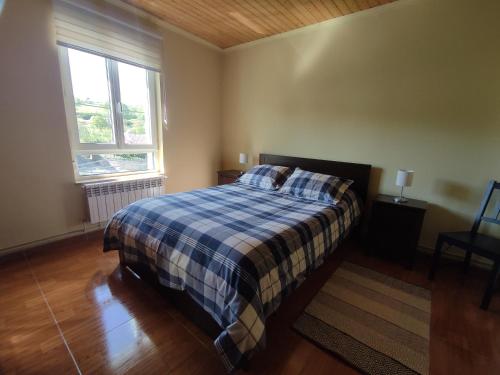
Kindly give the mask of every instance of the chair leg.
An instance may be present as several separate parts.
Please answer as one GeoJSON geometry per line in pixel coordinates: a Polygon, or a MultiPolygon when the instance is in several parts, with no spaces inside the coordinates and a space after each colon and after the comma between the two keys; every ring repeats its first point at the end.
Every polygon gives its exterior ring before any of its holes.
{"type": "Polygon", "coordinates": [[[442,247],[444,242],[442,237],[439,234],[436,244],[431,267],[428,277],[429,280],[433,280],[435,275],[441,254],[442,247]]]}
{"type": "Polygon", "coordinates": [[[486,310],[488,309],[491,299],[494,290],[497,277],[499,272],[500,266],[500,261],[496,260],[494,264],[493,268],[490,274],[490,276],[486,290],[482,300],[481,306],[481,309],[486,310]]]}
{"type": "Polygon", "coordinates": [[[462,273],[463,271],[463,275],[465,275],[468,273],[470,266],[472,251],[467,249],[465,258],[462,273]]]}

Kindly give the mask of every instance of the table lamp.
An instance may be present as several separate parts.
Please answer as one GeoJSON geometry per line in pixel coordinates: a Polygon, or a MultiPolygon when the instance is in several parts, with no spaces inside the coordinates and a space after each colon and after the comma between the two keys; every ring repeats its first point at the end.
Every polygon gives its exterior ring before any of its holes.
{"type": "MultiPolygon", "coordinates": [[[[240,153],[239,156],[239,163],[242,165],[246,165],[248,162],[248,154],[244,153],[240,153]]],[[[243,174],[244,173],[243,171],[239,174],[243,174]]]]}
{"type": "Polygon", "coordinates": [[[400,197],[395,197],[394,200],[397,203],[403,203],[408,202],[408,199],[403,196],[403,191],[404,187],[407,187],[412,185],[412,183],[414,172],[413,170],[405,170],[399,169],[397,172],[396,181],[396,185],[401,187],[400,197]]]}

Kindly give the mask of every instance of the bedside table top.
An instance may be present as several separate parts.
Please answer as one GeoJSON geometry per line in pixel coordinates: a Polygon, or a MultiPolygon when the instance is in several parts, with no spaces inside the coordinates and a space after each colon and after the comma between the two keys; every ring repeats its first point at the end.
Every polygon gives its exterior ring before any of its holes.
{"type": "Polygon", "coordinates": [[[220,175],[229,176],[234,176],[239,177],[242,171],[238,170],[220,170],[216,172],[220,175]]]}
{"type": "Polygon", "coordinates": [[[379,194],[375,199],[376,202],[379,202],[387,204],[391,204],[395,206],[399,206],[411,208],[415,209],[426,210],[428,206],[428,202],[420,200],[412,199],[408,198],[408,202],[400,203],[396,203],[394,200],[395,196],[382,194],[379,194]]]}

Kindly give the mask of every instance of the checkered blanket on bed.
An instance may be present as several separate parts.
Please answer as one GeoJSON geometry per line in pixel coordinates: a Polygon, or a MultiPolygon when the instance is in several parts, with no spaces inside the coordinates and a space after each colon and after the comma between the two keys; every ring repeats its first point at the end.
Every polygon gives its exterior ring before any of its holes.
{"type": "Polygon", "coordinates": [[[243,359],[265,346],[265,319],[280,306],[282,299],[298,287],[307,275],[321,264],[326,256],[332,252],[357,221],[360,213],[359,205],[354,193],[348,191],[336,206],[286,195],[237,183],[141,200],[117,212],[107,225],[104,238],[104,250],[121,249],[126,262],[146,264],[157,274],[160,283],[167,287],[185,291],[214,318],[224,331],[215,339],[215,345],[229,371],[237,367],[243,359]]]}

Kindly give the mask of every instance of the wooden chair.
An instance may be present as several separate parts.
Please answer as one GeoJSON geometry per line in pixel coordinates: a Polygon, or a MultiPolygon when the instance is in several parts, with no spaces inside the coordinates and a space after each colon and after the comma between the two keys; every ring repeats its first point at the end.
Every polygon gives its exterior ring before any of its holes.
{"type": "Polygon", "coordinates": [[[481,309],[488,309],[500,268],[500,239],[478,233],[481,222],[486,222],[500,225],[500,203],[496,204],[494,216],[490,217],[485,216],[485,212],[495,189],[500,189],[500,182],[491,180],[488,185],[484,195],[478,212],[475,218],[471,231],[439,233],[436,245],[431,268],[428,278],[433,280],[440,259],[442,248],[444,243],[464,249],[466,252],[463,271],[465,275],[469,267],[472,253],[485,257],[493,261],[493,265],[486,290],[482,300],[481,309]]]}

